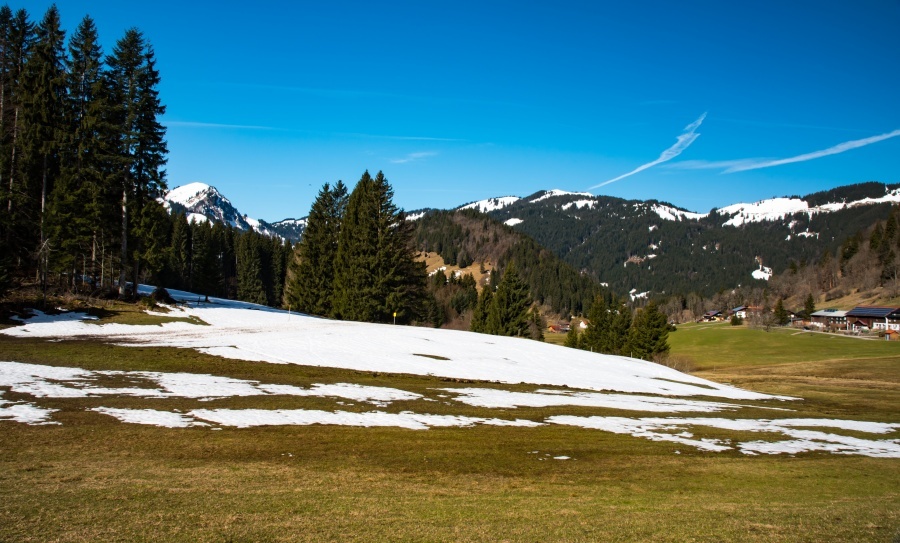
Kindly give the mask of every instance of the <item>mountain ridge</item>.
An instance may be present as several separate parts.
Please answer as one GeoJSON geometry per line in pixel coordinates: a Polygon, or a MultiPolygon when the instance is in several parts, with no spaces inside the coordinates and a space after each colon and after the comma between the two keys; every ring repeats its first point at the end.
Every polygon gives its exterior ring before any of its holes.
{"type": "MultiPolygon", "coordinates": [[[[530,237],[577,269],[622,295],[638,293],[649,296],[694,292],[704,295],[756,282],[761,285],[774,273],[782,272],[789,264],[816,260],[826,251],[836,254],[845,238],[885,217],[892,206],[900,203],[900,185],[869,182],[842,186],[800,197],[795,195],[734,204],[700,214],[656,199],[632,200],[556,189],[539,191],[527,196],[502,196],[468,203],[445,211],[456,212],[471,210],[486,215],[530,237]]],[[[218,221],[297,242],[302,234],[305,218],[270,223],[242,215],[219,191],[206,184],[194,183],[168,191],[165,201],[172,212],[187,212],[189,219],[218,221]]],[[[425,209],[409,212],[409,220],[419,220],[427,214],[446,210],[425,209]]]]}

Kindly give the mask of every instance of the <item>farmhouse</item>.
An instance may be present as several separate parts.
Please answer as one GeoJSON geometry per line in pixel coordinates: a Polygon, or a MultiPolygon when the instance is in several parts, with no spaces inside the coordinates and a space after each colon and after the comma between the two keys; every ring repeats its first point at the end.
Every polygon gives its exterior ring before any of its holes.
{"type": "Polygon", "coordinates": [[[839,327],[844,328],[847,324],[847,316],[848,311],[833,309],[825,309],[823,310],[815,311],[810,315],[811,323],[824,327],[839,327]]]}
{"type": "Polygon", "coordinates": [[[708,322],[719,321],[723,319],[722,312],[717,310],[713,310],[706,312],[703,316],[703,320],[708,322]]]}
{"type": "Polygon", "coordinates": [[[900,331],[900,307],[864,306],[858,306],[846,313],[846,316],[849,326],[854,329],[865,327],[874,330],[893,330],[900,331]]]}

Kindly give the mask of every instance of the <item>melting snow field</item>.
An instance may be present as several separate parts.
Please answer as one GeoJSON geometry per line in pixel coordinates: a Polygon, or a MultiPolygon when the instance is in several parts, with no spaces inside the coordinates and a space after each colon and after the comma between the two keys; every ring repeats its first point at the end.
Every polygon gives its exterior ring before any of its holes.
{"type": "MultiPolygon", "coordinates": [[[[208,327],[180,321],[154,326],[91,323],[81,314],[46,315],[38,312],[20,326],[0,331],[7,335],[27,337],[100,337],[115,344],[190,348],[226,358],[284,364],[294,364],[538,385],[533,392],[516,392],[494,388],[434,388],[424,394],[390,388],[341,383],[299,387],[204,374],[127,371],[100,371],[0,361],[0,419],[27,424],[55,424],[53,410],[40,405],[42,398],[91,398],[124,397],[209,401],[248,396],[282,396],[331,398],[338,405],[354,402],[384,409],[395,402],[437,402],[493,409],[584,407],[659,414],[736,412],[749,406],[734,401],[768,401],[764,409],[789,412],[792,398],[771,396],[701,379],[649,362],[567,349],[533,341],[454,331],[334,321],[213,298],[209,303],[172,310],[169,315],[200,318],[208,327]],[[28,396],[28,400],[10,401],[2,397],[5,392],[28,396]],[[690,399],[694,396],[721,398],[728,402],[690,399]],[[578,391],[545,388],[549,386],[582,389],[578,391]]],[[[277,425],[342,425],[362,427],[396,427],[419,431],[435,427],[489,425],[531,427],[550,424],[573,426],[680,444],[711,452],[735,450],[745,454],[791,454],[808,451],[900,458],[900,439],[861,439],[858,434],[889,434],[900,430],[900,424],[818,419],[770,419],[589,416],[557,415],[538,420],[438,415],[408,411],[399,412],[296,409],[196,409],[189,411],[95,407],[89,409],[123,422],[173,428],[206,427],[213,429],[277,425]],[[723,438],[696,438],[691,430],[702,427],[705,435],[720,430],[785,436],[779,441],[734,441],[723,438]]],[[[169,291],[178,300],[198,300],[195,294],[169,291]]]]}

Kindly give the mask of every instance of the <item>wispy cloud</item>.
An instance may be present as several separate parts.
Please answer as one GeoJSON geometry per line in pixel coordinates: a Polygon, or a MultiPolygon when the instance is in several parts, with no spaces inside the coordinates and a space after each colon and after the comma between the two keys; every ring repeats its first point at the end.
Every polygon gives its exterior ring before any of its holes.
{"type": "Polygon", "coordinates": [[[900,136],[900,128],[891,132],[866,138],[844,142],[829,148],[788,158],[771,160],[759,159],[752,159],[748,162],[744,164],[733,165],[725,169],[723,173],[733,173],[807,161],[844,152],[895,137],[900,136]]]}
{"type": "Polygon", "coordinates": [[[435,156],[439,153],[429,151],[427,152],[419,152],[411,153],[402,158],[396,159],[391,160],[390,162],[396,164],[402,164],[416,161],[435,156]]]}
{"type": "Polygon", "coordinates": [[[651,162],[644,164],[633,170],[627,173],[588,188],[590,190],[598,188],[607,185],[645,170],[661,163],[671,160],[679,155],[696,140],[699,135],[696,131],[701,125],[707,114],[703,113],[698,119],[685,127],[683,133],[677,137],[676,143],[661,153],[657,159],[651,162]]]}
{"type": "Polygon", "coordinates": [[[719,170],[745,166],[757,163],[763,160],[773,160],[772,159],[743,159],[716,161],[698,160],[687,160],[674,162],[665,166],[668,169],[694,170],[714,169],[719,170]]]}
{"type": "Polygon", "coordinates": [[[219,123],[194,122],[190,121],[163,121],[164,125],[171,127],[175,126],[180,127],[205,128],[222,128],[231,129],[254,130],[278,130],[274,127],[254,125],[227,124],[219,123]]]}

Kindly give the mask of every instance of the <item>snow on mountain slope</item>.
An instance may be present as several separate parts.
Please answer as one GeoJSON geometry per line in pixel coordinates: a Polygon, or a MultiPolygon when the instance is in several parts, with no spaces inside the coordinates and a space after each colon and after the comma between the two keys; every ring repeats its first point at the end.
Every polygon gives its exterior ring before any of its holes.
{"type": "Polygon", "coordinates": [[[688,219],[689,220],[698,220],[707,217],[708,214],[695,213],[660,204],[653,204],[651,207],[652,211],[656,213],[663,220],[675,221],[688,219]]]}
{"type": "Polygon", "coordinates": [[[272,224],[252,218],[240,213],[232,203],[214,187],[200,182],[194,182],[176,188],[168,192],[162,200],[163,205],[171,212],[174,205],[186,211],[188,221],[198,223],[210,221],[226,224],[241,230],[252,230],[268,236],[280,236],[287,239],[299,239],[300,234],[305,227],[306,219],[287,219],[272,224]]]}
{"type": "Polygon", "coordinates": [[[782,220],[786,217],[795,213],[807,211],[810,209],[807,202],[798,198],[772,198],[774,199],[763,200],[752,204],[740,203],[725,207],[716,211],[717,215],[734,216],[723,224],[725,226],[740,226],[746,223],[767,221],[782,220]]]}
{"type": "Polygon", "coordinates": [[[592,198],[595,196],[593,194],[585,192],[569,192],[557,189],[552,189],[546,191],[540,196],[536,198],[529,201],[529,203],[536,203],[553,197],[562,196],[582,196],[592,198]]]}
{"type": "Polygon", "coordinates": [[[796,213],[807,213],[811,215],[821,213],[828,213],[854,207],[884,203],[900,203],[900,189],[895,189],[887,192],[884,196],[876,198],[868,198],[847,202],[836,202],[828,203],[817,206],[810,206],[808,202],[799,198],[775,198],[763,200],[751,204],[745,203],[740,203],[718,209],[715,214],[722,216],[731,216],[722,226],[740,226],[746,223],[768,221],[778,221],[796,213]]]}
{"type": "Polygon", "coordinates": [[[475,209],[483,213],[486,213],[504,208],[520,200],[520,197],[510,196],[505,196],[483,200],[464,205],[458,208],[459,210],[468,209],[475,209]]]}
{"type": "Polygon", "coordinates": [[[597,202],[591,199],[592,200],[579,200],[567,203],[562,205],[560,209],[567,210],[574,206],[577,209],[581,209],[585,207],[593,209],[597,202]]]}

